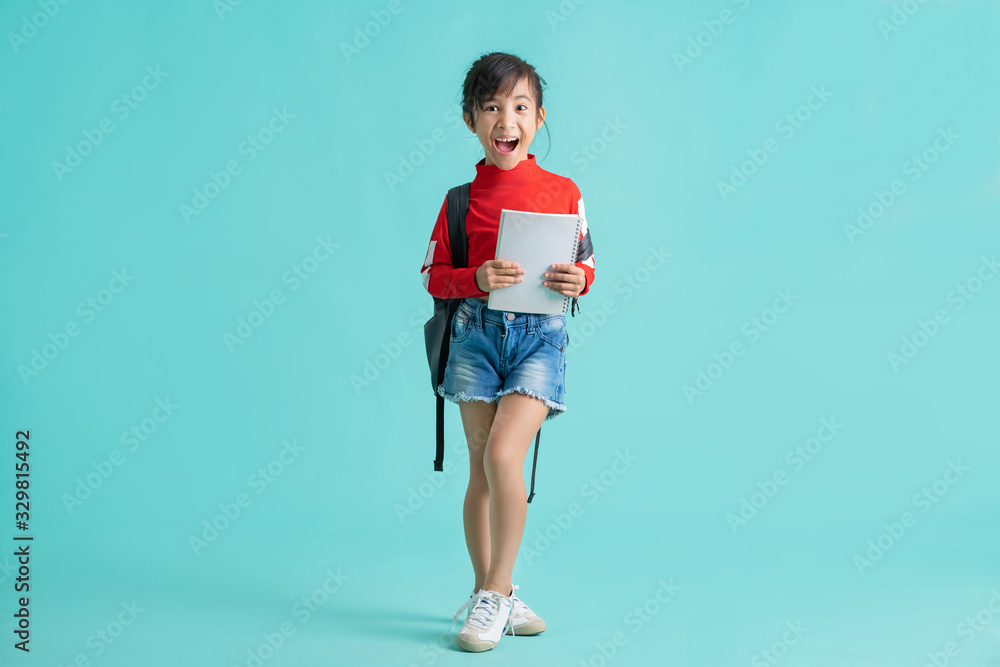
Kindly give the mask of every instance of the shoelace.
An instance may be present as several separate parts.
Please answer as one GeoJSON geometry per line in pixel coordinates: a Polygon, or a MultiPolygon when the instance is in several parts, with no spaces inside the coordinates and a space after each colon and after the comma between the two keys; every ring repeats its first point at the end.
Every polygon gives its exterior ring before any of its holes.
{"type": "MultiPolygon", "coordinates": [[[[516,615],[519,616],[525,615],[529,610],[522,600],[516,596],[516,591],[519,589],[519,585],[512,584],[512,592],[510,596],[512,603],[512,616],[516,615]]],[[[471,604],[476,594],[470,594],[470,598],[459,610],[454,617],[452,627],[457,619],[461,614],[463,610],[471,604]]]]}
{"type": "Polygon", "coordinates": [[[523,616],[528,610],[527,606],[516,596],[516,592],[520,586],[513,584],[511,596],[512,604],[512,615],[523,616]]]}
{"type": "Polygon", "coordinates": [[[513,595],[512,596],[512,615],[523,616],[528,612],[528,608],[520,599],[513,595]]]}
{"type": "MultiPolygon", "coordinates": [[[[484,630],[489,627],[500,608],[500,594],[487,590],[483,590],[473,596],[459,608],[454,617],[450,629],[458,619],[462,612],[472,604],[467,621],[471,625],[484,630]]],[[[515,631],[513,625],[513,613],[510,613],[501,634],[505,633],[509,628],[513,636],[515,631]]]]}

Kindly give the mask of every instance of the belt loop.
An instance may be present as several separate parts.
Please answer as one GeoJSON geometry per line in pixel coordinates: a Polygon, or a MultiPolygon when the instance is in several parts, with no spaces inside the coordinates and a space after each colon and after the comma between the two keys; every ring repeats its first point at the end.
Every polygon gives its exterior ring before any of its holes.
{"type": "Polygon", "coordinates": [[[484,330],[484,310],[486,307],[486,302],[479,298],[475,297],[477,304],[476,315],[477,325],[480,330],[484,330]]]}

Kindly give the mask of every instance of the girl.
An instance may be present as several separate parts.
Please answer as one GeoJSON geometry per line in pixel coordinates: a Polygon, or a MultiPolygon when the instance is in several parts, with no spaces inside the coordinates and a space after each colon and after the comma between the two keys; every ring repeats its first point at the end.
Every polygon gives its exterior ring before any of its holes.
{"type": "Polygon", "coordinates": [[[463,88],[463,119],[482,144],[485,155],[475,166],[466,225],[468,240],[468,269],[452,267],[447,222],[447,200],[441,207],[421,271],[424,286],[433,297],[462,299],[452,322],[449,357],[439,394],[459,405],[470,454],[470,477],[464,504],[464,529],[475,578],[473,594],[455,615],[455,621],[466,607],[470,610],[456,641],[463,650],[478,652],[494,648],[502,634],[535,635],[545,630],[545,623],[516,596],[511,574],[525,525],[526,501],[523,466],[528,447],[542,424],[565,411],[564,394],[567,336],[565,315],[546,315],[492,310],[485,305],[490,292],[527,280],[541,280],[544,287],[573,299],[587,292],[595,277],[595,263],[586,221],[582,226],[578,252],[574,264],[553,264],[544,276],[529,276],[513,261],[494,260],[501,208],[585,216],[583,199],[573,181],[541,169],[528,149],[545,116],[540,78],[533,66],[513,55],[496,52],[480,57],[467,72],[463,88]]]}

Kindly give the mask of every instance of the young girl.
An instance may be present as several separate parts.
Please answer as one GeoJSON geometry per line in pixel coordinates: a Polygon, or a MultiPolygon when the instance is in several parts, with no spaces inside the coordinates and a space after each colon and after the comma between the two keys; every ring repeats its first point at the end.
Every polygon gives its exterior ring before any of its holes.
{"type": "Polygon", "coordinates": [[[528,149],[545,116],[540,78],[532,65],[508,53],[491,53],[478,59],[467,73],[463,88],[463,118],[482,144],[486,156],[475,165],[466,224],[468,239],[468,268],[452,267],[447,219],[447,201],[442,204],[421,271],[425,288],[434,297],[462,299],[453,319],[446,372],[437,393],[459,405],[470,454],[470,477],[464,504],[464,529],[475,578],[472,598],[459,609],[455,621],[466,607],[470,611],[455,641],[463,650],[478,652],[494,648],[502,634],[535,635],[545,630],[545,623],[516,596],[511,576],[527,516],[523,464],[530,444],[542,424],[564,412],[564,380],[568,339],[565,316],[492,310],[485,305],[490,292],[527,280],[536,281],[558,294],[575,298],[586,293],[595,278],[595,263],[587,224],[583,223],[574,264],[553,264],[543,276],[527,276],[515,261],[494,260],[501,209],[584,215],[584,202],[574,181],[541,169],[528,149]]]}

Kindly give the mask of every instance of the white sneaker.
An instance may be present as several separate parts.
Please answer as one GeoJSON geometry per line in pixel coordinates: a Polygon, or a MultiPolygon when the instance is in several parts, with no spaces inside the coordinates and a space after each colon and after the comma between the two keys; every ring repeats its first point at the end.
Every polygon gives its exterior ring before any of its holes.
{"type": "Polygon", "coordinates": [[[515,634],[525,636],[530,636],[539,634],[546,629],[546,625],[543,619],[538,616],[522,601],[516,596],[517,585],[513,585],[513,591],[511,597],[512,602],[511,629],[507,631],[507,634],[515,634]]]}
{"type": "Polygon", "coordinates": [[[464,623],[456,638],[457,645],[465,651],[476,652],[486,651],[495,647],[510,624],[513,603],[511,598],[492,590],[481,589],[478,593],[471,597],[455,614],[452,625],[468,606],[469,612],[464,623]]]}

